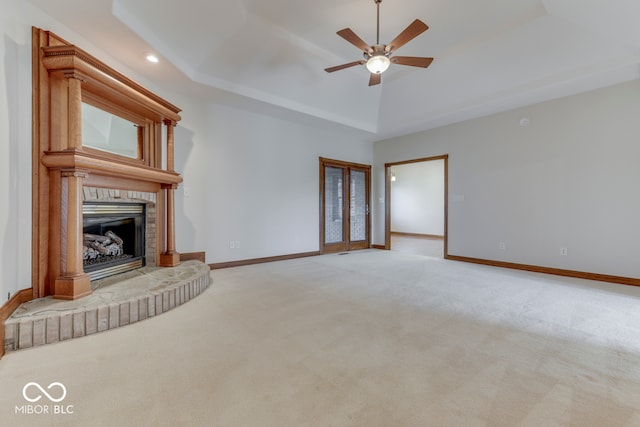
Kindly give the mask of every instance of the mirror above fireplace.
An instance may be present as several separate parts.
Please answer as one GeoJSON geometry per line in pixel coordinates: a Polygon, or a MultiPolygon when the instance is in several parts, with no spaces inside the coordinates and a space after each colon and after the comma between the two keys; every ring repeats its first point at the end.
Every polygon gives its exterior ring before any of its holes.
{"type": "Polygon", "coordinates": [[[93,106],[85,102],[82,102],[82,143],[83,147],[89,147],[114,154],[136,159],[141,158],[141,129],[139,125],[102,109],[93,106]]]}

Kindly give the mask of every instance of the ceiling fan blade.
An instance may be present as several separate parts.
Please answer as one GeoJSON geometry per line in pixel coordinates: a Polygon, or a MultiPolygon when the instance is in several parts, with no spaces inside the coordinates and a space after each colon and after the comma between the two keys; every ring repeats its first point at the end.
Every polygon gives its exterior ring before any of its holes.
{"type": "Polygon", "coordinates": [[[370,46],[357,35],[349,28],[344,28],[336,33],[350,43],[357,47],[364,52],[368,52],[370,50],[370,46]]]}
{"type": "Polygon", "coordinates": [[[374,73],[370,73],[369,87],[370,86],[377,85],[381,83],[381,74],[374,73]]]}
{"type": "Polygon", "coordinates": [[[327,68],[325,68],[325,71],[329,73],[334,72],[340,70],[358,65],[364,64],[367,61],[361,60],[357,61],[327,68]]]}
{"type": "Polygon", "coordinates": [[[416,19],[392,41],[388,43],[386,48],[387,52],[391,52],[396,50],[419,35],[425,31],[429,28],[426,24],[418,19],[416,19]]]}
{"type": "Polygon", "coordinates": [[[426,68],[433,62],[434,58],[421,57],[403,56],[395,56],[391,58],[390,57],[390,61],[395,64],[411,66],[426,68]]]}

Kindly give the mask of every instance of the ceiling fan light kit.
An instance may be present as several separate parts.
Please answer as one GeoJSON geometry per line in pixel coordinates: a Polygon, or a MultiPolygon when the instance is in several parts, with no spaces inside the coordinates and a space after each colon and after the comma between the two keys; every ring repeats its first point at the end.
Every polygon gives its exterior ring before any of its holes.
{"type": "MultiPolygon", "coordinates": [[[[391,62],[386,53],[383,45],[376,45],[372,47],[374,51],[372,55],[367,58],[366,67],[371,73],[380,74],[387,70],[389,67],[391,62]]],[[[365,54],[365,58],[369,55],[365,54]]]]}
{"type": "Polygon", "coordinates": [[[380,12],[379,8],[382,0],[373,0],[377,7],[377,15],[376,44],[370,46],[365,42],[349,28],[338,31],[337,34],[353,45],[362,50],[365,59],[327,68],[324,70],[329,73],[359,65],[365,64],[370,74],[369,86],[378,85],[381,81],[381,74],[387,70],[392,63],[402,65],[426,68],[432,63],[433,58],[421,57],[397,56],[390,57],[393,52],[425,31],[429,28],[425,23],[417,19],[415,20],[392,41],[386,45],[380,44],[379,40],[380,20],[380,12]]]}

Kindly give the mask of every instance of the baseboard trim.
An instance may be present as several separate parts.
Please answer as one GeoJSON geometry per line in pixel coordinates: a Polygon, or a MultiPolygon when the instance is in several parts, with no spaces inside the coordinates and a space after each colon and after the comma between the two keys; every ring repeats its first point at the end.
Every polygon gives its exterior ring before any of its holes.
{"type": "Polygon", "coordinates": [[[206,255],[207,254],[203,251],[203,252],[181,253],[180,254],[180,261],[184,261],[195,260],[202,261],[200,262],[205,263],[206,255]]]}
{"type": "Polygon", "coordinates": [[[640,279],[586,272],[546,267],[490,260],[446,254],[445,259],[450,260],[479,264],[497,267],[541,273],[576,278],[599,281],[634,286],[640,286],[640,279]]]}
{"type": "Polygon", "coordinates": [[[320,251],[315,251],[313,252],[309,252],[276,256],[252,259],[243,260],[227,262],[208,264],[211,270],[233,267],[251,265],[271,262],[287,260],[308,257],[320,255],[320,251]]]}
{"type": "Polygon", "coordinates": [[[440,235],[426,234],[418,233],[398,232],[392,231],[390,234],[392,235],[408,237],[424,238],[445,240],[444,239],[444,235],[440,235]]]}
{"type": "Polygon", "coordinates": [[[371,248],[376,249],[384,250],[386,249],[385,245],[382,245],[375,244],[371,245],[371,248]]]}
{"type": "Polygon", "coordinates": [[[11,315],[22,303],[27,302],[33,299],[33,288],[26,288],[28,289],[23,289],[17,292],[4,304],[0,308],[0,359],[4,354],[5,322],[11,315]]]}

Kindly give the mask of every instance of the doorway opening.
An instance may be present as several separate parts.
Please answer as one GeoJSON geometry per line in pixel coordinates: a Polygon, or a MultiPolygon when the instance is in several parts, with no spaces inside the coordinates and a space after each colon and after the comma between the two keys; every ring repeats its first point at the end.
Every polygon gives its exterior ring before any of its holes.
{"type": "Polygon", "coordinates": [[[385,164],[385,249],[438,257],[447,257],[448,227],[447,223],[448,201],[448,155],[438,156],[385,164]]]}
{"type": "Polygon", "coordinates": [[[371,166],[329,159],[320,157],[320,251],[322,254],[370,248],[370,180],[371,166]]]}

